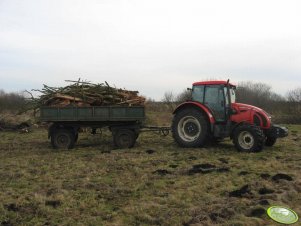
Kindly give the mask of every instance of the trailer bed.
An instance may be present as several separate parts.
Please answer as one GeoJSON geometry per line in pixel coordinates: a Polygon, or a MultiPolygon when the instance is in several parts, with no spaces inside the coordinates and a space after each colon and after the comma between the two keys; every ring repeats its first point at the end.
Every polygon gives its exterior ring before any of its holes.
{"type": "Polygon", "coordinates": [[[106,122],[110,121],[114,122],[121,121],[119,122],[129,121],[127,122],[134,121],[145,121],[145,108],[142,106],[104,106],[82,107],[76,107],[70,106],[72,107],[40,107],[40,120],[47,122],[58,122],[62,121],[67,122],[75,121],[98,122],[106,122]]]}

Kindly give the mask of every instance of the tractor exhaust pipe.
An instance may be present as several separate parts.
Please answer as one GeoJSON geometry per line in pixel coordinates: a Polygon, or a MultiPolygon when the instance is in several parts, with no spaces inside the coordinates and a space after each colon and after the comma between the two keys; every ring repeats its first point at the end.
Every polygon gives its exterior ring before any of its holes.
{"type": "Polygon", "coordinates": [[[228,79],[227,82],[226,87],[227,85],[227,95],[229,106],[228,104],[227,111],[227,117],[228,121],[230,120],[231,112],[232,112],[231,109],[231,101],[230,86],[230,79],[228,79]]]}

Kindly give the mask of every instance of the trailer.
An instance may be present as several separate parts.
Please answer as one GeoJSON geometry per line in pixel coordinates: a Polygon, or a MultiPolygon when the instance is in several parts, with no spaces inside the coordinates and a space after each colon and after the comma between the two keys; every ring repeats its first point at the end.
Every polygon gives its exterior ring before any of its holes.
{"type": "Polygon", "coordinates": [[[129,148],[133,147],[140,133],[147,131],[157,131],[164,135],[168,135],[170,128],[166,127],[144,126],[145,116],[145,106],[102,106],[80,107],[75,106],[59,107],[47,107],[45,106],[40,108],[40,121],[50,123],[48,130],[48,137],[51,141],[53,148],[60,149],[68,148],[69,149],[73,148],[78,138],[80,128],[87,127],[91,128],[93,133],[95,134],[97,129],[107,127],[112,133],[114,145],[118,148],[129,148]]]}

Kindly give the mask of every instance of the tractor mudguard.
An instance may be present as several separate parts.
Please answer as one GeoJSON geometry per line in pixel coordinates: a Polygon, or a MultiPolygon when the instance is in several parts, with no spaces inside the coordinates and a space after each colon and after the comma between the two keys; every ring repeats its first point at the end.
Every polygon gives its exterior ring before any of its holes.
{"type": "Polygon", "coordinates": [[[192,107],[199,110],[200,108],[201,110],[201,111],[205,113],[206,117],[207,116],[210,123],[212,126],[215,122],[215,118],[214,118],[212,113],[211,112],[207,107],[200,103],[192,101],[188,101],[183,103],[178,106],[177,107],[174,111],[173,114],[175,114],[180,110],[184,109],[185,108],[192,107]]]}

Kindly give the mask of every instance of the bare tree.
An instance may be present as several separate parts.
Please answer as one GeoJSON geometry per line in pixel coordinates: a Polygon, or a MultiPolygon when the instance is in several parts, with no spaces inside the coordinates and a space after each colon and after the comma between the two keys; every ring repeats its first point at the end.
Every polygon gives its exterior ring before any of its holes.
{"type": "Polygon", "coordinates": [[[290,90],[287,95],[287,97],[288,101],[293,102],[301,102],[301,87],[297,88],[293,90],[290,90]]]}
{"type": "Polygon", "coordinates": [[[283,106],[281,103],[285,102],[285,98],[278,94],[272,91],[272,87],[264,83],[244,82],[242,82],[238,84],[237,97],[237,102],[245,103],[248,104],[260,107],[268,111],[277,111],[282,110],[283,106]]]}
{"type": "Polygon", "coordinates": [[[5,91],[1,90],[0,91],[0,111],[4,111],[8,110],[11,111],[15,111],[19,110],[23,107],[24,107],[26,101],[25,100],[24,96],[20,93],[10,92],[12,93],[6,93],[5,91]]]}
{"type": "Polygon", "coordinates": [[[176,102],[180,103],[184,102],[188,100],[191,100],[191,94],[192,96],[191,90],[188,90],[187,89],[183,90],[180,94],[178,94],[176,98],[176,102]]]}
{"type": "Polygon", "coordinates": [[[238,84],[237,97],[237,101],[245,103],[255,105],[261,107],[265,105],[267,100],[270,99],[271,93],[271,87],[268,85],[261,83],[246,82],[242,82],[238,84]]]}
{"type": "Polygon", "coordinates": [[[290,90],[287,94],[287,101],[288,99],[287,107],[288,113],[293,117],[291,118],[295,118],[294,122],[296,123],[300,123],[301,121],[301,116],[300,118],[301,110],[301,87],[297,88],[293,90],[290,90]],[[297,119],[299,120],[296,120],[297,119]]]}
{"type": "Polygon", "coordinates": [[[164,93],[164,98],[163,96],[162,102],[168,106],[169,111],[173,112],[176,106],[175,100],[175,96],[172,91],[168,91],[164,93]]]}

